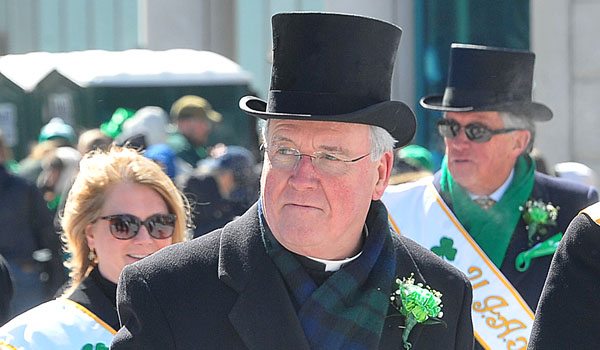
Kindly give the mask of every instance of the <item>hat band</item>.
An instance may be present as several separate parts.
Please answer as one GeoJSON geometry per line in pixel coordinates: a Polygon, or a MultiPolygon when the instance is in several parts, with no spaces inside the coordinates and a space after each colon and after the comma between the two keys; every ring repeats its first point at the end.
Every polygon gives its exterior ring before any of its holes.
{"type": "Polygon", "coordinates": [[[474,90],[451,87],[446,87],[443,97],[442,106],[449,107],[478,107],[491,106],[501,104],[507,104],[513,102],[532,102],[531,93],[525,93],[522,91],[516,91],[500,92],[482,89],[474,90]]]}
{"type": "Polygon", "coordinates": [[[333,115],[344,114],[354,112],[378,103],[382,101],[363,96],[353,96],[322,92],[316,93],[310,92],[271,90],[268,95],[267,106],[267,113],[274,113],[302,114],[315,115],[333,115]]]}

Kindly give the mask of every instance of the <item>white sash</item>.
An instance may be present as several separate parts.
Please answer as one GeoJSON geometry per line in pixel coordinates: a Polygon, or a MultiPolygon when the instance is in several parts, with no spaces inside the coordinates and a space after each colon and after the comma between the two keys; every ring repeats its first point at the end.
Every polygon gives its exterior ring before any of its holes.
{"type": "Polygon", "coordinates": [[[0,350],[99,350],[108,349],[116,331],[84,307],[68,299],[56,299],[40,305],[16,317],[0,328],[0,350]]]}
{"type": "Polygon", "coordinates": [[[584,213],[585,214],[593,220],[596,224],[600,225],[600,202],[594,204],[589,206],[581,211],[580,213],[584,213]]]}
{"type": "Polygon", "coordinates": [[[388,187],[382,199],[388,210],[392,224],[398,233],[410,238],[427,248],[435,252],[467,275],[473,286],[473,295],[472,316],[475,336],[484,349],[505,349],[509,350],[526,349],[535,314],[507,279],[486,255],[466,231],[440,197],[432,183],[432,176],[416,182],[388,187]]]}

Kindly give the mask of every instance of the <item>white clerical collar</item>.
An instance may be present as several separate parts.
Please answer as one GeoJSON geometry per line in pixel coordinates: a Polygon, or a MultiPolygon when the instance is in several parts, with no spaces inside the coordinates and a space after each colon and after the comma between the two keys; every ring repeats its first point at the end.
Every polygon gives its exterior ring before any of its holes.
{"type": "MultiPolygon", "coordinates": [[[[507,179],[506,180],[496,191],[489,195],[490,198],[497,202],[499,202],[502,197],[508,188],[514,176],[514,169],[512,169],[507,179]]],[[[470,192],[468,192],[469,195],[472,200],[483,196],[480,195],[476,195],[470,192]]]]}
{"type": "MultiPolygon", "coordinates": [[[[342,260],[327,260],[308,256],[304,256],[311,260],[321,263],[325,265],[325,271],[330,272],[334,272],[339,270],[344,265],[358,258],[362,253],[362,249],[359,253],[352,257],[347,258],[342,260]]],[[[368,235],[368,231],[366,225],[365,224],[364,230],[364,234],[366,238],[368,235]]]]}
{"type": "Polygon", "coordinates": [[[343,265],[348,263],[358,258],[362,253],[362,251],[361,250],[358,254],[352,257],[341,260],[328,260],[322,259],[306,256],[306,258],[310,259],[317,262],[321,263],[325,265],[325,271],[331,272],[338,271],[343,265]]]}

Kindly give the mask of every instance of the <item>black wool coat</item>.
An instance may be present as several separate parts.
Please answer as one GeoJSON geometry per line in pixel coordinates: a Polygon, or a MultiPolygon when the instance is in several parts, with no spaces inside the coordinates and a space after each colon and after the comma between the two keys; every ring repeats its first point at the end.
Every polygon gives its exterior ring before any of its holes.
{"type": "MultiPolygon", "coordinates": [[[[240,218],[221,229],[188,242],[172,245],[141,261],[128,266],[122,271],[117,294],[117,305],[122,326],[110,347],[115,350],[135,349],[310,349],[284,281],[265,250],[259,228],[257,204],[255,204],[240,218]]],[[[416,279],[424,282],[443,293],[443,318],[448,325],[417,325],[409,335],[414,349],[472,349],[473,337],[470,310],[472,296],[469,282],[463,274],[411,240],[393,234],[397,258],[396,274],[403,277],[414,273],[416,279]]],[[[380,349],[402,349],[401,317],[386,318],[380,349]]],[[[379,201],[372,205],[383,206],[379,201]]]]}
{"type": "Polygon", "coordinates": [[[107,324],[112,327],[115,331],[119,329],[119,322],[116,308],[115,293],[116,285],[100,276],[99,270],[96,268],[90,272],[89,276],[85,278],[67,298],[83,306],[107,324]]]}
{"type": "Polygon", "coordinates": [[[575,349],[582,350],[600,348],[600,332],[598,332],[598,322],[600,310],[600,225],[585,214],[580,214],[571,223],[554,256],[537,310],[528,349],[532,350],[575,349]]]}

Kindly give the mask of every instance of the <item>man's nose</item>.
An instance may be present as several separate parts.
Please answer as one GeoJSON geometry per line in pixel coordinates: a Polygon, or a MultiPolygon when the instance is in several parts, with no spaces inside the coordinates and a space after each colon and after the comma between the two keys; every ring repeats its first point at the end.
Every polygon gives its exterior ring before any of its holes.
{"type": "Polygon", "coordinates": [[[303,189],[314,188],[316,184],[317,171],[312,162],[312,157],[309,155],[301,155],[294,169],[290,182],[296,189],[303,189]]]}
{"type": "Polygon", "coordinates": [[[465,132],[465,128],[461,126],[460,130],[459,130],[457,135],[453,138],[446,138],[446,142],[452,146],[456,148],[464,148],[470,145],[473,141],[469,140],[465,132]]]}

